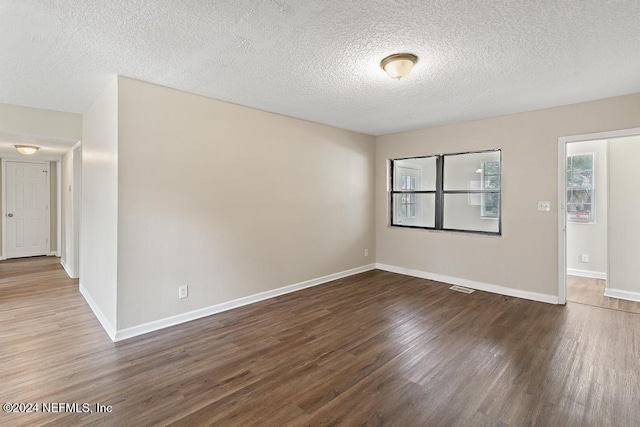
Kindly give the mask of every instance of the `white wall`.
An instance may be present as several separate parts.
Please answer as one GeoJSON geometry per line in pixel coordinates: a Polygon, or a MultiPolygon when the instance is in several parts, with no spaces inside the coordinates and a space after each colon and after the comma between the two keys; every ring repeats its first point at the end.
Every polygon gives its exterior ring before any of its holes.
{"type": "Polygon", "coordinates": [[[496,286],[517,291],[510,293],[550,301],[558,297],[558,254],[557,207],[554,202],[557,198],[557,154],[559,137],[612,130],[640,127],[640,94],[626,96],[555,108],[378,137],[376,155],[376,242],[378,263],[496,286]],[[393,228],[388,226],[387,159],[433,154],[482,150],[489,148],[502,148],[502,236],[487,236],[448,232],[393,228]],[[551,212],[537,212],[537,201],[552,201],[551,212]]]}
{"type": "Polygon", "coordinates": [[[65,154],[61,160],[61,211],[62,215],[61,222],[61,263],[71,278],[78,278],[75,252],[77,244],[75,236],[76,232],[74,229],[74,196],[73,192],[74,182],[74,163],[73,148],[65,154]]]}
{"type": "Polygon", "coordinates": [[[581,275],[587,275],[591,277],[605,277],[607,270],[607,184],[607,140],[590,141],[571,143],[567,144],[567,155],[594,153],[595,157],[595,222],[591,223],[585,223],[567,222],[567,264],[568,274],[581,275]],[[580,257],[586,253],[589,257],[589,262],[583,263],[580,257]]]}
{"type": "Polygon", "coordinates": [[[82,115],[78,114],[26,107],[7,104],[0,104],[0,132],[13,133],[28,135],[35,135],[79,140],[82,136],[82,115]]]}
{"type": "Polygon", "coordinates": [[[640,205],[638,171],[640,163],[640,135],[635,137],[619,138],[610,140],[609,145],[609,277],[606,294],[640,301],[640,276],[638,272],[640,256],[640,205]],[[617,290],[617,295],[611,294],[611,290],[617,290]]]}
{"type": "Polygon", "coordinates": [[[118,219],[118,117],[117,79],[112,82],[87,111],[83,117],[83,148],[82,169],[83,173],[82,202],[82,217],[81,243],[82,251],[80,262],[80,285],[84,288],[83,292],[105,328],[113,336],[116,327],[117,287],[118,219]]]}
{"type": "MultiPolygon", "coordinates": [[[[118,329],[123,329],[362,266],[374,262],[374,177],[375,141],[373,137],[260,111],[126,78],[119,78],[118,329]],[[189,298],[178,300],[178,285],[189,285],[189,298]],[[369,257],[364,257],[364,249],[370,249],[369,257]]],[[[82,196],[90,196],[88,188],[82,196]]]]}
{"type": "MultiPolygon", "coordinates": [[[[73,139],[79,140],[82,135],[82,115],[71,113],[5,104],[0,104],[0,133],[14,134],[73,139]]],[[[51,180],[51,232],[50,239],[52,252],[57,251],[57,212],[56,203],[57,187],[56,162],[50,162],[51,180]]],[[[5,197],[0,193],[0,208],[5,197]]],[[[0,244],[0,257],[2,248],[0,244]]],[[[0,229],[0,239],[2,238],[0,229]]]]}

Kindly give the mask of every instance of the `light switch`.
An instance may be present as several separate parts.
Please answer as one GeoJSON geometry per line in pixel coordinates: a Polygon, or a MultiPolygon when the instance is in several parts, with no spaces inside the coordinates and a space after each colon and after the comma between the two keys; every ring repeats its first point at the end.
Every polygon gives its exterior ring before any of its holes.
{"type": "Polygon", "coordinates": [[[550,211],[550,201],[538,201],[538,205],[537,210],[540,211],[550,211]]]}

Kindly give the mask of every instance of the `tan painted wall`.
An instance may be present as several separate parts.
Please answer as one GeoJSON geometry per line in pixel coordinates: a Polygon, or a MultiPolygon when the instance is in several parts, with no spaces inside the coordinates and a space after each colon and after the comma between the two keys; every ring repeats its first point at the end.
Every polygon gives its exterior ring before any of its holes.
{"type": "Polygon", "coordinates": [[[117,286],[118,214],[118,113],[117,80],[115,78],[83,116],[83,159],[82,213],[83,217],[81,236],[82,256],[80,262],[80,283],[85,289],[100,311],[109,328],[113,332],[116,326],[117,286]]]}
{"type": "Polygon", "coordinates": [[[596,204],[595,223],[581,223],[567,222],[567,268],[607,274],[607,196],[607,140],[599,140],[573,143],[567,144],[567,155],[589,153],[595,153],[595,198],[596,204]],[[589,254],[589,262],[585,263],[581,261],[581,254],[589,254]]]}
{"type": "Polygon", "coordinates": [[[632,293],[636,299],[640,298],[640,276],[637,271],[640,258],[640,204],[638,174],[638,166],[640,162],[640,137],[619,138],[610,140],[609,147],[609,276],[607,287],[632,293]]]}
{"type": "Polygon", "coordinates": [[[640,127],[640,94],[626,96],[543,110],[378,137],[376,155],[376,234],[377,262],[394,266],[423,271],[554,296],[558,296],[558,236],[557,185],[558,137],[629,128],[640,127]],[[503,194],[503,236],[483,236],[458,233],[392,228],[388,226],[387,159],[433,154],[481,150],[489,148],[502,148],[503,194]],[[552,212],[537,212],[537,201],[551,200],[552,212]]]}
{"type": "Polygon", "coordinates": [[[361,266],[374,262],[374,183],[375,138],[368,136],[256,110],[125,78],[119,78],[118,330],[361,266]],[[189,297],[180,301],[178,297],[178,285],[189,285],[189,297]],[[369,257],[363,256],[366,248],[370,250],[369,257]]]}

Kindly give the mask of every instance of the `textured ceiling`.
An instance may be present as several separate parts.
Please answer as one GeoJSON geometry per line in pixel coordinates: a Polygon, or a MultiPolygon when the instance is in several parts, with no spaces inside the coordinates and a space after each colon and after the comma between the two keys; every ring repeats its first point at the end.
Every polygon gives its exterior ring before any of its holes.
{"type": "Polygon", "coordinates": [[[369,134],[376,135],[584,101],[640,91],[640,0],[341,0],[337,1],[245,0],[59,0],[0,0],[0,102],[79,113],[84,112],[105,86],[110,76],[119,74],[223,100],[369,134]],[[389,79],[379,67],[379,61],[390,53],[413,52],[420,58],[411,76],[400,82],[389,79]]]}

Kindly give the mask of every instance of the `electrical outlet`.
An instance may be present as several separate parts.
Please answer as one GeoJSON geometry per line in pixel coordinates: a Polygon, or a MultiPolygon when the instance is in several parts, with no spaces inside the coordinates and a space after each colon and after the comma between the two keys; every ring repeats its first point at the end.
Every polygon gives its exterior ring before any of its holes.
{"type": "Polygon", "coordinates": [[[364,251],[364,255],[366,258],[369,254],[369,253],[368,249],[365,249],[364,251]]]}
{"type": "Polygon", "coordinates": [[[590,262],[589,261],[589,255],[587,254],[582,254],[581,257],[581,262],[586,263],[590,262]]]}
{"type": "Polygon", "coordinates": [[[550,201],[538,201],[537,211],[550,211],[550,201]]]}
{"type": "Polygon", "coordinates": [[[179,287],[179,299],[187,298],[188,296],[188,285],[184,285],[179,287]]]}

